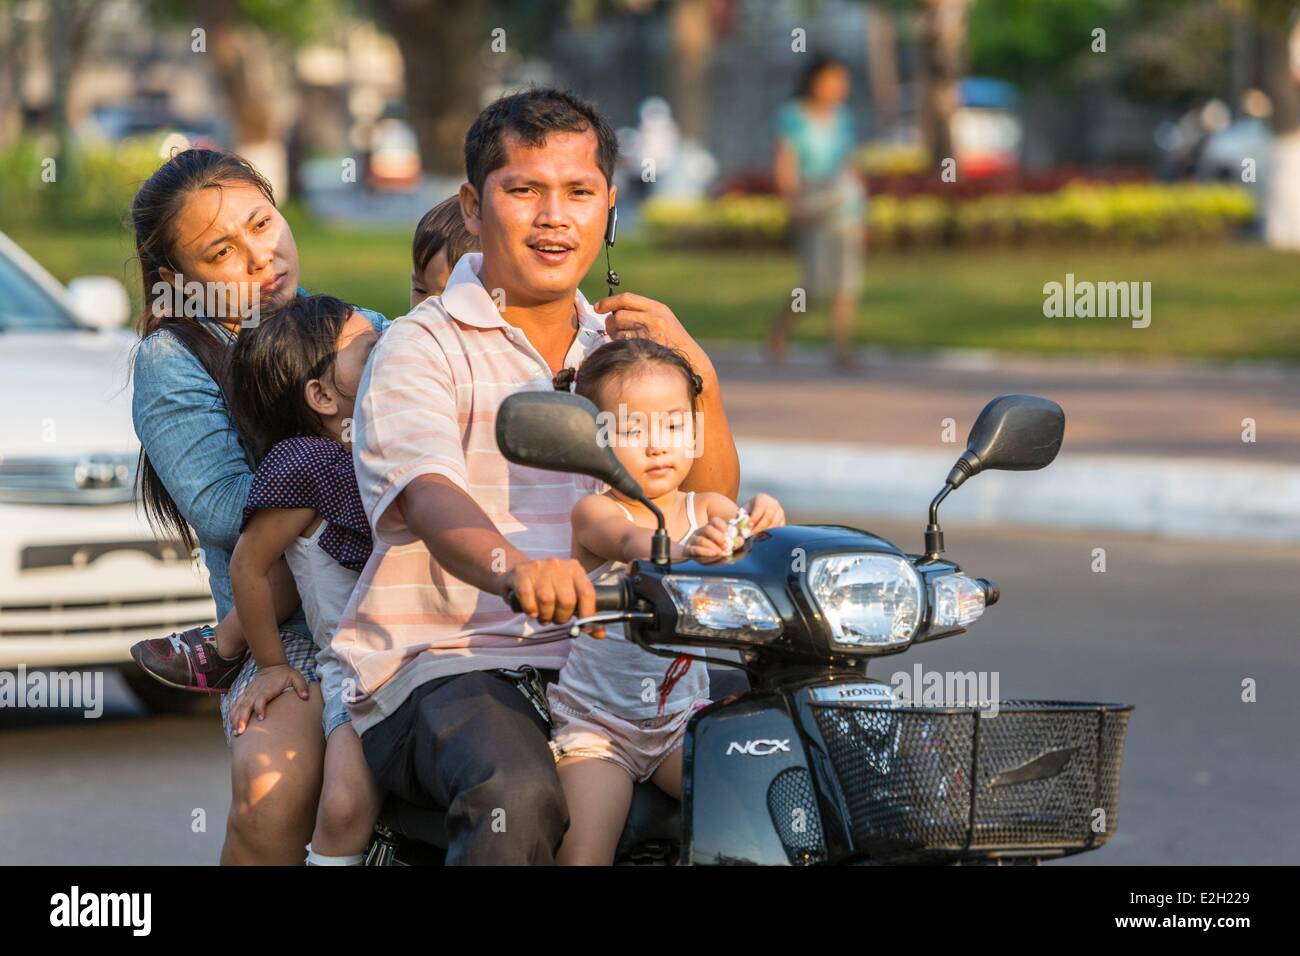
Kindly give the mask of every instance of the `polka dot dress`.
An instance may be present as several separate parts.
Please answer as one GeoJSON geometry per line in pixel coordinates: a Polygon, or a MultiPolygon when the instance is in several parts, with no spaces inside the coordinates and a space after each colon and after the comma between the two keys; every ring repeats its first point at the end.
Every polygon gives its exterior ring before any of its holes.
{"type": "Polygon", "coordinates": [[[361,571],[372,552],[372,538],[362,503],[349,450],[332,439],[303,436],[283,440],[272,447],[257,469],[244,510],[242,529],[259,509],[313,508],[327,524],[318,540],[321,548],[341,565],[355,571],[361,571]]]}

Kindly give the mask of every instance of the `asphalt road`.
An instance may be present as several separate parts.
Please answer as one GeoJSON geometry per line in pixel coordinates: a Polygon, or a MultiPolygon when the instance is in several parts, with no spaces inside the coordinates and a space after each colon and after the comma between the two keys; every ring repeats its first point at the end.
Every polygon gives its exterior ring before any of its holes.
{"type": "Polygon", "coordinates": [[[862,367],[854,372],[830,372],[824,350],[805,348],[780,367],[765,363],[754,345],[716,345],[709,348],[722,383],[729,422],[738,437],[757,439],[951,449],[941,438],[945,420],[952,418],[959,446],[983,406],[997,394],[1022,393],[1046,396],[1060,403],[1067,413],[1066,452],[1209,459],[1227,463],[1300,462],[1300,373],[1290,367],[1259,365],[1220,366],[1113,358],[1045,357],[963,351],[945,354],[863,350],[862,367]],[[1246,418],[1254,423],[1253,441],[1242,441],[1246,418]]]}
{"type": "MultiPolygon", "coordinates": [[[[1135,705],[1124,763],[1119,832],[1106,848],[1074,859],[1091,864],[1300,864],[1300,656],[1297,652],[1300,548],[1171,542],[1116,534],[994,530],[948,523],[949,556],[1002,585],[1003,598],[969,634],[917,648],[876,668],[884,677],[920,662],[926,669],[997,672],[1001,697],[1124,701],[1135,705]],[[1257,702],[1242,702],[1243,680],[1255,681],[1257,702]],[[1105,548],[1106,572],[1093,572],[1094,548],[1105,548]]],[[[115,676],[107,709],[100,720],[47,712],[0,711],[0,864],[208,864],[218,856],[228,801],[228,757],[215,712],[182,719],[145,716],[115,676]]],[[[919,546],[921,521],[912,526],[879,523],[872,528],[910,548],[919,546]]]]}

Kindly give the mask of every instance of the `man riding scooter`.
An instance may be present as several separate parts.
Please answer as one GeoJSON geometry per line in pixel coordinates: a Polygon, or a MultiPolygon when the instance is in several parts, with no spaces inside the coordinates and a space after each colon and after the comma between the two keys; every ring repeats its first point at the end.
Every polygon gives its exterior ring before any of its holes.
{"type": "Polygon", "coordinates": [[[569,818],[547,739],[543,681],[563,664],[570,645],[566,621],[595,611],[593,584],[570,554],[570,509],[597,486],[591,479],[511,466],[497,448],[493,427],[502,399],[519,389],[545,389],[610,337],[647,336],[684,353],[703,379],[700,413],[709,433],[686,489],[736,495],[738,463],[712,363],[665,305],[633,294],[613,295],[590,305],[577,288],[605,242],[612,243],[615,191],[610,181],[618,150],[612,129],[592,106],[558,89],[534,89],[501,98],[482,111],[466,136],[466,181],[459,194],[464,221],[484,251],[461,258],[442,296],[428,299],[390,329],[375,349],[358,397],[353,437],[354,463],[376,546],[339,625],[333,645],[354,688],[348,705],[369,764],[382,786],[409,804],[446,810],[447,863],[520,864],[553,862],[569,818]],[[522,611],[512,611],[503,598],[513,590],[522,611]]]}

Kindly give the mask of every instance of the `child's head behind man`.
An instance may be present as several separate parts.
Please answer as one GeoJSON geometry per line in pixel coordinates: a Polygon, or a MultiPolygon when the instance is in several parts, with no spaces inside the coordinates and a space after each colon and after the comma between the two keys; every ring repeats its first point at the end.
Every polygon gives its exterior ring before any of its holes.
{"type": "Polygon", "coordinates": [[[453,268],[463,254],[479,249],[477,238],[468,232],[464,225],[457,196],[453,196],[430,209],[418,223],[412,243],[412,264],[410,305],[413,309],[428,297],[441,294],[453,268]]]}

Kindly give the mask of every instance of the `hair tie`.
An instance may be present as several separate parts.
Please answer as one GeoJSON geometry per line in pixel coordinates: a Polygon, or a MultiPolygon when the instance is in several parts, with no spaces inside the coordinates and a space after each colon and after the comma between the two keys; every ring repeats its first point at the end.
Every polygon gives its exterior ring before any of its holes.
{"type": "Polygon", "coordinates": [[[566,367],[557,372],[553,378],[553,388],[558,391],[571,391],[577,377],[577,372],[576,368],[570,368],[566,367]]]}

